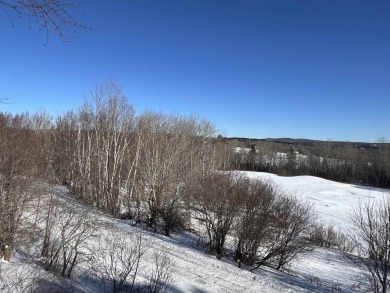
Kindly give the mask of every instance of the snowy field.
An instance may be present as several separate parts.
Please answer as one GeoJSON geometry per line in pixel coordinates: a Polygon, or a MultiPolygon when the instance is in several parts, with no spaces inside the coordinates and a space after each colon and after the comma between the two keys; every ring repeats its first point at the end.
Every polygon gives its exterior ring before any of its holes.
{"type": "Polygon", "coordinates": [[[284,191],[290,194],[294,194],[308,201],[313,204],[315,209],[319,215],[319,219],[326,224],[330,224],[337,228],[345,231],[349,229],[348,213],[350,209],[358,204],[360,200],[367,198],[372,198],[380,200],[387,195],[388,191],[383,189],[340,183],[312,176],[303,176],[285,177],[263,172],[246,172],[236,172],[243,173],[249,178],[256,180],[270,180],[284,191]]]}
{"type": "MultiPolygon", "coordinates": [[[[227,259],[218,260],[214,257],[206,254],[198,244],[198,237],[190,233],[173,234],[170,238],[132,226],[127,221],[115,219],[100,212],[94,211],[102,223],[98,236],[92,239],[91,246],[96,245],[98,237],[110,237],[121,234],[125,237],[142,234],[145,242],[149,247],[140,265],[142,269],[137,282],[148,280],[148,274],[152,269],[152,263],[154,252],[164,252],[172,262],[172,284],[168,292],[184,293],[221,292],[268,292],[272,293],[285,292],[364,292],[358,269],[354,268],[343,254],[339,251],[320,248],[301,256],[291,264],[287,272],[281,272],[264,267],[252,272],[246,266],[239,270],[236,263],[227,259]]],[[[282,177],[267,173],[245,172],[245,175],[254,180],[262,179],[271,180],[284,191],[293,193],[313,203],[315,210],[319,212],[319,217],[323,222],[332,224],[337,228],[347,229],[348,225],[347,211],[361,199],[366,197],[383,198],[386,194],[383,190],[339,183],[310,176],[282,177]]],[[[75,271],[74,277],[79,284],[74,292],[104,292],[95,284],[87,266],[82,264],[80,268],[75,271]]],[[[14,270],[27,260],[22,252],[17,252],[9,264],[2,260],[0,273],[4,276],[10,271],[14,270]]],[[[71,200],[64,187],[56,187],[55,194],[65,202],[71,200]]],[[[39,270],[42,275],[50,275],[30,260],[29,271],[39,270]]]]}

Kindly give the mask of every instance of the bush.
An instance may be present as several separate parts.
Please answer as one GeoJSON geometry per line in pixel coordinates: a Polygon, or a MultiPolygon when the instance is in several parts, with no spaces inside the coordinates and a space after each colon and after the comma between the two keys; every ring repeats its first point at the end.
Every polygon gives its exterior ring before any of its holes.
{"type": "Polygon", "coordinates": [[[347,252],[353,252],[355,248],[355,245],[343,232],[336,230],[332,225],[326,226],[323,224],[317,224],[314,229],[310,235],[310,241],[314,244],[321,247],[331,248],[335,248],[347,252]]]}

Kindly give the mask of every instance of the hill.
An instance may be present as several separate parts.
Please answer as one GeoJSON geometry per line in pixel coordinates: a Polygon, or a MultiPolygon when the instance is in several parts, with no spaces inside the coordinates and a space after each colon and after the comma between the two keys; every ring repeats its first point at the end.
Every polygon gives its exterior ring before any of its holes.
{"type": "MultiPolygon", "coordinates": [[[[360,149],[379,150],[378,143],[362,142],[339,141],[325,140],[317,140],[302,138],[261,138],[263,139],[256,138],[234,137],[225,137],[226,140],[235,145],[240,146],[246,145],[249,146],[252,144],[256,144],[260,145],[264,143],[273,143],[281,147],[291,146],[305,148],[309,149],[315,146],[318,147],[325,145],[329,145],[334,148],[343,147],[347,145],[351,145],[355,148],[360,149]]],[[[385,147],[390,147],[390,143],[384,143],[385,147]]]]}
{"type": "MultiPolygon", "coordinates": [[[[362,292],[364,283],[360,277],[358,269],[353,266],[344,253],[331,249],[317,248],[312,252],[304,254],[294,261],[288,270],[284,272],[276,271],[267,267],[262,267],[251,273],[248,267],[238,268],[236,263],[228,259],[218,260],[204,251],[201,240],[198,235],[187,232],[183,233],[174,233],[169,237],[154,233],[144,227],[134,226],[132,221],[116,219],[97,210],[91,210],[92,213],[99,225],[92,237],[88,239],[88,245],[95,253],[95,262],[101,263],[104,255],[97,254],[100,242],[120,243],[120,239],[134,243],[134,239],[141,236],[146,249],[139,266],[139,272],[135,280],[136,285],[147,284],[153,277],[156,254],[169,260],[169,284],[165,292],[281,292],[362,292]]],[[[347,229],[347,213],[349,208],[364,197],[383,198],[384,190],[339,183],[311,176],[283,177],[268,173],[246,172],[244,174],[252,180],[271,180],[283,190],[287,192],[293,192],[312,203],[319,214],[319,219],[340,229],[347,229]]],[[[26,283],[28,275],[40,279],[40,292],[101,292],[106,292],[100,280],[87,262],[80,264],[73,274],[73,281],[70,283],[47,272],[39,264],[41,260],[38,256],[39,242],[28,249],[20,247],[10,262],[1,262],[3,284],[21,281],[21,269],[24,273],[22,278],[26,283]]],[[[73,203],[83,209],[83,204],[75,200],[65,187],[54,186],[46,197],[54,196],[64,206],[73,203]]],[[[227,251],[232,249],[232,238],[227,245],[227,251]]],[[[17,292],[14,287],[7,291],[4,287],[2,292],[17,292]]]]}

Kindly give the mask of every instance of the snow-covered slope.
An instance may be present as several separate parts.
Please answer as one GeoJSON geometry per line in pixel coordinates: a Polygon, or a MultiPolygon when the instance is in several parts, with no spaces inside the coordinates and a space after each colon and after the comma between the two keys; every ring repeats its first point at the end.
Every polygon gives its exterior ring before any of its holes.
{"type": "MultiPolygon", "coordinates": [[[[190,292],[194,293],[211,292],[267,292],[271,293],[284,292],[363,292],[358,269],[354,268],[346,258],[338,251],[319,248],[313,252],[300,256],[291,266],[288,274],[268,268],[261,268],[251,273],[248,268],[239,269],[233,261],[226,259],[218,260],[214,257],[206,254],[198,244],[198,237],[190,233],[173,234],[170,238],[131,225],[127,221],[115,219],[96,210],[95,212],[102,224],[98,232],[100,236],[111,237],[120,233],[126,237],[142,233],[145,240],[150,247],[141,262],[142,269],[138,281],[146,280],[152,268],[154,252],[164,251],[173,264],[171,292],[190,292]]],[[[287,192],[292,192],[313,203],[321,219],[327,223],[332,223],[336,228],[347,227],[347,211],[361,199],[368,196],[381,199],[385,194],[384,190],[369,188],[334,182],[310,176],[282,177],[266,173],[245,172],[246,176],[254,180],[263,179],[270,179],[283,190],[287,192]]],[[[81,268],[75,271],[74,277],[81,284],[75,292],[100,292],[99,288],[89,276],[90,272],[87,264],[82,264],[81,268]]],[[[3,276],[24,261],[22,254],[16,253],[11,262],[1,264],[3,276]]],[[[54,194],[66,202],[71,197],[63,187],[56,187],[54,194]]],[[[97,239],[93,238],[91,245],[96,244],[97,239]]]]}
{"type": "Polygon", "coordinates": [[[249,178],[256,180],[271,180],[284,191],[289,193],[295,194],[307,200],[313,204],[315,209],[319,214],[319,220],[323,221],[327,224],[332,224],[334,227],[345,230],[349,229],[348,211],[361,200],[368,197],[380,200],[389,193],[387,190],[377,188],[340,183],[312,176],[306,176],[284,177],[273,174],[260,172],[238,172],[244,174],[249,178]]]}

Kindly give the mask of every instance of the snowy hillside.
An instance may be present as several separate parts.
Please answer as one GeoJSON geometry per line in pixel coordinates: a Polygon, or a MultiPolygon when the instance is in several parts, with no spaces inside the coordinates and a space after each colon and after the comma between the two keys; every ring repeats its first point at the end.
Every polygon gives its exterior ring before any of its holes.
{"type": "Polygon", "coordinates": [[[259,172],[247,172],[242,172],[249,178],[256,180],[271,180],[284,191],[295,194],[313,203],[315,209],[319,214],[319,219],[340,229],[348,229],[348,211],[361,200],[368,197],[381,200],[386,195],[388,191],[383,189],[347,184],[332,181],[312,176],[305,176],[285,177],[267,173],[259,172]]]}
{"type": "MultiPolygon", "coordinates": [[[[312,252],[301,256],[290,266],[287,272],[280,272],[266,267],[262,267],[254,272],[250,272],[248,267],[238,268],[236,263],[227,259],[218,260],[214,257],[206,254],[200,245],[198,236],[190,233],[178,233],[168,237],[134,226],[128,221],[115,219],[98,211],[92,211],[102,225],[90,240],[90,247],[98,249],[99,239],[126,239],[134,242],[134,237],[141,235],[144,242],[148,248],[141,260],[139,274],[135,283],[140,284],[148,281],[153,271],[153,263],[156,252],[160,252],[167,256],[172,267],[169,292],[186,292],[190,293],[215,292],[268,292],[272,293],[283,292],[363,292],[362,283],[359,276],[359,270],[353,267],[344,255],[338,251],[319,248],[312,252]]],[[[319,213],[320,219],[327,223],[332,223],[335,227],[346,228],[348,224],[346,215],[349,208],[358,202],[362,198],[369,196],[377,198],[381,198],[385,195],[383,190],[338,183],[310,176],[288,177],[282,177],[265,173],[245,172],[245,175],[254,180],[259,179],[270,179],[283,190],[294,193],[312,202],[319,213]]],[[[18,251],[10,262],[1,262],[1,273],[3,277],[9,275],[17,277],[16,268],[24,265],[24,269],[39,275],[47,280],[51,275],[35,264],[40,259],[34,259],[34,248],[32,248],[32,258],[27,260],[25,251],[18,251]]],[[[102,287],[98,285],[94,273],[86,263],[82,263],[74,273],[73,277],[76,282],[72,290],[79,292],[106,292],[102,287]]],[[[62,292],[66,286],[53,278],[41,288],[42,292],[62,292]]],[[[64,203],[73,201],[64,187],[56,187],[53,193],[64,203]]],[[[3,292],[19,292],[17,288],[3,292]]]]}

